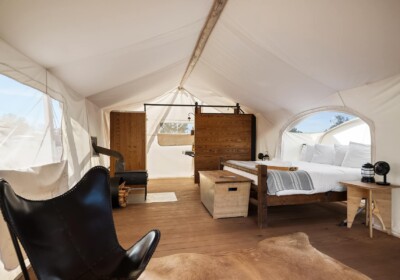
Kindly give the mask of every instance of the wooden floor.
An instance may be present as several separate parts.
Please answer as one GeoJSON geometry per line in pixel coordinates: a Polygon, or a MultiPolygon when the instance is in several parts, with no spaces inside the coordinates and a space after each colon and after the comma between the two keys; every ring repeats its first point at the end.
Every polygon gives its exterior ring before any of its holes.
{"type": "Polygon", "coordinates": [[[160,243],[154,256],[159,257],[181,252],[214,253],[252,247],[259,241],[268,237],[277,236],[297,232],[305,232],[309,237],[311,244],[320,251],[369,276],[374,279],[400,279],[400,239],[375,230],[373,239],[368,238],[368,230],[363,223],[363,216],[358,217],[351,230],[337,225],[346,217],[346,206],[342,203],[315,204],[294,206],[282,206],[269,208],[269,227],[264,229],[257,229],[255,214],[245,218],[232,218],[213,220],[200,201],[199,190],[198,186],[193,183],[193,179],[165,179],[163,180],[151,180],[148,185],[149,192],[175,192],[178,202],[154,203],[129,205],[125,208],[113,211],[120,244],[127,248],[148,231],[154,228],[160,229],[162,235],[160,243]]]}
{"type": "Polygon", "coordinates": [[[361,216],[356,219],[351,230],[337,225],[346,217],[346,207],[344,203],[314,204],[294,206],[282,206],[269,208],[269,227],[264,229],[258,229],[255,214],[245,218],[232,218],[213,220],[200,201],[199,187],[193,183],[193,179],[165,179],[163,180],[150,180],[148,188],[149,192],[176,192],[177,202],[139,204],[129,205],[125,208],[114,210],[114,217],[118,237],[122,246],[129,247],[148,231],[154,228],[160,229],[162,236],[154,256],[159,257],[181,252],[214,253],[253,247],[261,240],[269,237],[282,235],[297,232],[305,232],[309,237],[311,244],[320,251],[367,275],[373,279],[400,279],[400,239],[375,230],[373,239],[369,238],[367,227],[362,224],[363,220],[361,216]]]}

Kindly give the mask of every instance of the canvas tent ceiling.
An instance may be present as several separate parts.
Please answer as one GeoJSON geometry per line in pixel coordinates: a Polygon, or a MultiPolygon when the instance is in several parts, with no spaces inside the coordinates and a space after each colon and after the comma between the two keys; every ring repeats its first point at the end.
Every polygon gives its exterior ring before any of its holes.
{"type": "MultiPolygon", "coordinates": [[[[310,1],[230,0],[226,6],[210,38],[198,64],[184,86],[195,95],[211,91],[214,95],[225,96],[263,114],[272,121],[278,120],[285,113],[293,114],[310,108],[314,102],[340,91],[383,79],[400,73],[400,38],[397,34],[400,26],[400,2],[395,0],[310,1]]],[[[177,86],[182,76],[213,1],[188,1],[184,0],[164,1],[58,1],[43,0],[39,1],[1,1],[0,12],[0,36],[17,49],[48,69],[80,94],[86,96],[100,107],[109,107],[160,95],[177,86]]]]}

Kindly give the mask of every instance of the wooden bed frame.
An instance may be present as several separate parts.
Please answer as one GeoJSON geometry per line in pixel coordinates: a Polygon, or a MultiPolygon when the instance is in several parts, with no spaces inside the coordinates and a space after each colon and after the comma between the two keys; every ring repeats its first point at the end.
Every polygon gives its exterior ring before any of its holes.
{"type": "Polygon", "coordinates": [[[280,196],[267,194],[267,169],[293,171],[297,170],[297,167],[281,167],[275,166],[257,165],[257,170],[250,169],[225,162],[221,162],[221,169],[225,166],[231,167],[237,169],[256,175],[258,179],[257,185],[253,184],[251,185],[250,198],[250,204],[257,207],[257,222],[260,229],[267,225],[267,215],[269,206],[289,205],[304,204],[322,202],[347,201],[347,192],[337,192],[331,191],[323,193],[318,193],[309,195],[305,194],[280,196]],[[258,199],[260,198],[266,198],[264,199],[258,199]]]}

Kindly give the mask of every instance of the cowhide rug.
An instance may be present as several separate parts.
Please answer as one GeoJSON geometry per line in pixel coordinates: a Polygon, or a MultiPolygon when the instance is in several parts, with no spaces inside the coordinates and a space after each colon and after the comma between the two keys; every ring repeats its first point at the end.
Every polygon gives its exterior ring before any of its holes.
{"type": "Polygon", "coordinates": [[[202,279],[206,280],[215,279],[238,279],[242,280],[253,279],[327,279],[331,280],[338,279],[350,279],[354,280],[359,279],[370,279],[370,278],[330,257],[320,252],[310,245],[307,234],[302,233],[293,234],[279,237],[269,238],[259,242],[256,248],[211,255],[204,254],[184,253],[158,258],[153,258],[139,279],[187,279],[198,280],[202,279]]]}

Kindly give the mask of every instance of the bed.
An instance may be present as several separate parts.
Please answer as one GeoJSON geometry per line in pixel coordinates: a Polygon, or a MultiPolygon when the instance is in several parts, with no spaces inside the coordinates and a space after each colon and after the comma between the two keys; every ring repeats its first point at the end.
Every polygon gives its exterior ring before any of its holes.
{"type": "Polygon", "coordinates": [[[346,189],[338,182],[343,181],[361,180],[360,168],[354,168],[332,165],[301,161],[288,162],[280,161],[244,161],[229,160],[221,162],[221,167],[224,169],[253,180],[250,198],[250,204],[257,206],[257,221],[260,228],[267,225],[267,209],[269,206],[301,204],[319,202],[324,202],[345,201],[347,198],[346,189]]]}

